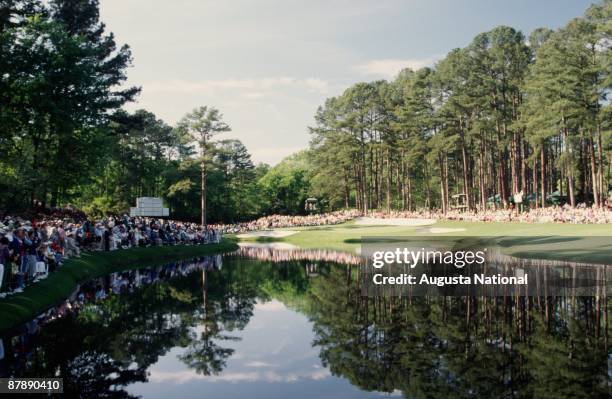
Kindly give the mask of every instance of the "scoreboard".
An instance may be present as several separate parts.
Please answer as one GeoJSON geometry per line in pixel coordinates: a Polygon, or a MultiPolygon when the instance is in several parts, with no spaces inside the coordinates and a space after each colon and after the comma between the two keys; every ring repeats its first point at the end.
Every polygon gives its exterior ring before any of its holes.
{"type": "Polygon", "coordinates": [[[169,217],[169,208],[165,208],[163,205],[163,202],[161,198],[153,197],[139,197],[136,201],[136,207],[130,207],[130,216],[164,217],[169,217]]]}

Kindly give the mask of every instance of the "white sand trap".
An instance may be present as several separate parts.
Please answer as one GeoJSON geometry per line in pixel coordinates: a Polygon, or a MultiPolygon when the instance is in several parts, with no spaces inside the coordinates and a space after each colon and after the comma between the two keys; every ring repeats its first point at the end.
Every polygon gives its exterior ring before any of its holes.
{"type": "Polygon", "coordinates": [[[297,233],[297,231],[283,230],[268,230],[264,231],[256,231],[240,234],[236,236],[239,238],[254,238],[261,237],[280,238],[290,236],[297,233]]]}
{"type": "Polygon", "coordinates": [[[431,227],[426,227],[424,228],[420,228],[416,229],[417,234],[418,233],[433,234],[452,233],[457,232],[461,232],[467,230],[464,228],[451,228],[431,227]]]}
{"type": "Polygon", "coordinates": [[[243,242],[239,242],[238,245],[245,248],[259,248],[285,250],[295,249],[298,248],[296,245],[281,242],[263,243],[243,242]]]}
{"type": "Polygon", "coordinates": [[[360,225],[377,225],[384,226],[382,225],[393,226],[422,226],[431,225],[436,223],[436,219],[419,219],[397,218],[380,218],[364,217],[360,217],[355,220],[355,224],[360,225]]]}

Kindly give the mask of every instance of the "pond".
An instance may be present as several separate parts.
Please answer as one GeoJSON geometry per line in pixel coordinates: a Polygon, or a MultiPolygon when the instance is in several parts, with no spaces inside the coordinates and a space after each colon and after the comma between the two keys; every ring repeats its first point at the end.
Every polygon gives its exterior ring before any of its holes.
{"type": "Polygon", "coordinates": [[[88,397],[198,398],[203,397],[259,398],[290,397],[368,398],[385,397],[609,397],[611,358],[608,342],[608,300],[606,296],[556,297],[409,297],[363,298],[356,277],[359,258],[350,254],[325,251],[283,250],[247,247],[236,253],[111,275],[82,285],[69,300],[0,339],[0,376],[39,377],[62,376],[66,395],[88,397]]]}

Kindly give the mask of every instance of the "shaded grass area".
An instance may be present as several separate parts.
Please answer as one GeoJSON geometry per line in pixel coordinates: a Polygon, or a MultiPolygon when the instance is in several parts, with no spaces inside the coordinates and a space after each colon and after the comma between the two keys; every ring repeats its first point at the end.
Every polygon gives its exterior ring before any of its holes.
{"type": "Polygon", "coordinates": [[[316,248],[354,252],[363,244],[381,239],[385,242],[401,242],[402,237],[419,237],[425,239],[429,237],[494,237],[496,242],[502,247],[504,253],[518,257],[608,264],[612,263],[612,224],[596,224],[522,223],[443,221],[426,227],[465,229],[442,234],[418,233],[419,226],[371,226],[357,225],[351,222],[338,225],[314,227],[290,228],[299,232],[294,235],[282,238],[263,237],[251,239],[260,242],[286,242],[302,248],[316,248]]]}
{"type": "Polygon", "coordinates": [[[135,248],[110,252],[84,253],[81,258],[68,259],[60,269],[44,280],[27,287],[22,293],[16,294],[0,301],[0,333],[26,322],[47,309],[68,297],[76,287],[80,283],[115,272],[160,265],[171,262],[236,250],[238,247],[233,240],[224,239],[219,244],[199,245],[192,246],[184,245],[142,248],[135,248]]]}

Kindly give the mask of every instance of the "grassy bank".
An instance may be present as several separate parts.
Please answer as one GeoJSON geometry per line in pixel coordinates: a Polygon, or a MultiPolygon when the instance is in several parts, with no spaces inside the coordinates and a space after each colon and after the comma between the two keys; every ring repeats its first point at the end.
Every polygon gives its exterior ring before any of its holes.
{"type": "Polygon", "coordinates": [[[232,241],[224,239],[220,244],[193,246],[182,245],[161,247],[139,248],[109,252],[100,252],[85,254],[80,258],[69,259],[57,272],[50,274],[48,278],[26,288],[23,293],[17,294],[4,299],[0,299],[0,333],[29,320],[54,305],[68,297],[79,283],[114,272],[134,269],[168,263],[174,261],[187,259],[229,251],[237,249],[237,245],[232,241]]]}

